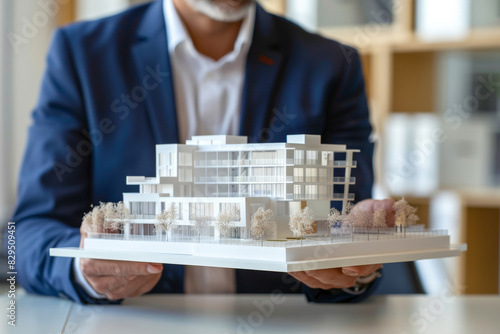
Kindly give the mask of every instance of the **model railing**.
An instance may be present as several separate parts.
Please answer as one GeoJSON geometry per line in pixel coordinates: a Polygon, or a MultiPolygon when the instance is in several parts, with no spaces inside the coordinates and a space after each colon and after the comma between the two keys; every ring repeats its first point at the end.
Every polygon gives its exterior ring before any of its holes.
{"type": "Polygon", "coordinates": [[[155,219],[156,215],[157,214],[133,214],[134,219],[155,219]]]}
{"type": "MultiPolygon", "coordinates": [[[[229,166],[257,166],[261,165],[268,166],[281,166],[288,162],[284,159],[252,159],[230,160],[222,160],[216,159],[214,160],[201,160],[195,161],[195,167],[216,167],[220,166],[224,167],[229,166]]],[[[294,163],[292,159],[290,163],[294,163]]]]}
{"type": "MultiPolygon", "coordinates": [[[[333,180],[334,183],[339,183],[341,184],[346,183],[346,178],[344,177],[334,177],[333,180]]],[[[355,184],[355,177],[351,177],[350,179],[349,177],[349,184],[355,184]]]]}
{"type": "Polygon", "coordinates": [[[178,243],[196,243],[220,245],[256,246],[275,247],[284,248],[289,247],[306,246],[327,245],[329,244],[391,240],[413,239],[446,236],[449,234],[446,230],[431,230],[411,231],[409,228],[405,233],[397,232],[392,228],[363,228],[335,227],[330,228],[330,236],[321,236],[315,235],[307,236],[303,239],[289,238],[282,240],[255,240],[248,238],[248,230],[244,227],[232,227],[230,238],[223,238],[219,239],[214,237],[214,226],[207,226],[201,235],[192,229],[191,226],[180,226],[170,231],[168,239],[166,237],[165,232],[154,232],[154,228],[145,228],[131,229],[126,234],[124,230],[105,233],[88,232],[88,238],[97,239],[116,240],[161,242],[178,243]]]}
{"type": "Polygon", "coordinates": [[[357,162],[353,161],[348,165],[346,161],[341,160],[333,161],[328,161],[327,164],[322,164],[322,162],[317,159],[242,159],[238,160],[224,159],[212,159],[210,160],[197,160],[193,163],[195,167],[219,167],[242,166],[282,166],[286,164],[290,165],[295,164],[295,165],[318,166],[350,167],[354,168],[357,167],[357,162]]]}
{"type": "MultiPolygon", "coordinates": [[[[340,193],[337,193],[333,194],[333,199],[340,199],[340,200],[344,199],[344,194],[340,193]]],[[[348,198],[346,199],[351,201],[355,199],[355,195],[351,193],[349,193],[347,197],[348,198]]]]}
{"type": "Polygon", "coordinates": [[[276,183],[287,182],[292,182],[294,177],[290,176],[286,177],[282,176],[222,176],[200,176],[194,178],[194,183],[230,183],[262,182],[276,183]]]}
{"type": "MultiPolygon", "coordinates": [[[[332,182],[332,178],[325,177],[303,176],[233,176],[200,176],[194,178],[194,183],[231,183],[268,182],[272,183],[291,182],[301,182],[324,183],[331,183],[342,184],[346,183],[347,178],[343,177],[334,177],[332,182]]],[[[355,184],[355,177],[351,177],[349,180],[349,184],[355,184]]]]}
{"type": "Polygon", "coordinates": [[[341,160],[337,161],[334,161],[334,167],[353,167],[353,168],[357,167],[357,161],[352,161],[350,165],[348,165],[346,161],[342,161],[341,160]]]}
{"type": "Polygon", "coordinates": [[[245,197],[244,194],[237,192],[217,192],[213,194],[215,195],[213,196],[218,197],[245,197]]]}

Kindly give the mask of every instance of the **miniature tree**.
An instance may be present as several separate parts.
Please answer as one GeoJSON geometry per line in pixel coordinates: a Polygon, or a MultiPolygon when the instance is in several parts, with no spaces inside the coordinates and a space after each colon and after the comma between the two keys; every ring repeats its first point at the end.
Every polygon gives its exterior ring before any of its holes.
{"type": "Polygon", "coordinates": [[[347,201],[345,207],[344,205],[341,212],[343,216],[347,216],[352,210],[355,206],[351,201],[347,201]]]}
{"type": "Polygon", "coordinates": [[[200,242],[201,234],[201,233],[206,226],[208,226],[208,223],[210,219],[209,217],[199,216],[197,216],[192,219],[193,227],[192,225],[192,230],[196,232],[198,237],[198,242],[200,242]]]}
{"type": "MultiPolygon", "coordinates": [[[[373,217],[373,223],[372,227],[377,228],[377,234],[379,234],[381,228],[386,228],[388,227],[387,222],[387,211],[384,209],[379,209],[374,212],[373,217]]],[[[378,235],[377,238],[378,240],[378,235]]]]}
{"type": "Polygon", "coordinates": [[[89,226],[92,232],[101,233],[105,232],[105,220],[108,215],[108,212],[114,212],[114,203],[106,203],[100,202],[99,206],[91,206],[92,210],[84,215],[82,222],[82,224],[85,224],[89,226]]]}
{"type": "Polygon", "coordinates": [[[295,212],[290,216],[289,227],[293,233],[301,238],[301,245],[302,243],[303,236],[309,234],[313,233],[314,213],[310,208],[306,207],[304,209],[300,209],[295,212]]]}
{"type": "Polygon", "coordinates": [[[345,228],[350,228],[351,232],[351,241],[354,241],[354,235],[355,215],[351,214],[355,208],[355,206],[351,203],[353,202],[347,202],[347,204],[343,210],[342,219],[342,227],[345,228]]]}
{"type": "Polygon", "coordinates": [[[351,215],[350,217],[350,214],[354,208],[354,204],[353,206],[352,202],[347,202],[347,203],[344,209],[343,207],[342,214],[342,227],[353,227],[353,220],[351,215]]]}
{"type": "Polygon", "coordinates": [[[104,227],[105,217],[107,209],[107,204],[101,202],[99,206],[94,207],[92,211],[92,231],[100,233],[104,232],[104,227]]]}
{"type": "Polygon", "coordinates": [[[341,213],[335,208],[331,208],[327,219],[329,223],[330,227],[342,227],[343,223],[343,217],[341,213]]]}
{"type": "Polygon", "coordinates": [[[395,224],[397,230],[397,226],[400,226],[400,232],[403,228],[406,232],[406,226],[415,225],[419,218],[416,214],[417,209],[409,204],[404,198],[403,198],[398,201],[394,203],[393,208],[395,212],[396,221],[395,224]]]}
{"type": "Polygon", "coordinates": [[[270,209],[266,210],[262,207],[259,207],[257,211],[254,214],[251,219],[251,233],[254,238],[261,240],[261,246],[263,243],[263,239],[265,234],[270,231],[271,227],[271,220],[274,212],[270,209]]]}
{"type": "Polygon", "coordinates": [[[155,223],[155,229],[158,231],[165,231],[166,237],[167,242],[168,240],[168,233],[176,221],[177,212],[176,207],[174,203],[171,203],[170,207],[161,213],[156,216],[155,223]]]}
{"type": "Polygon", "coordinates": [[[395,214],[395,226],[402,226],[406,224],[406,215],[405,211],[408,204],[404,198],[404,197],[398,201],[394,203],[393,207],[395,214]]]}
{"type": "Polygon", "coordinates": [[[372,226],[373,222],[373,217],[371,213],[371,212],[362,209],[361,207],[357,206],[352,209],[349,214],[352,224],[356,229],[356,227],[361,228],[368,228],[372,226]]]}
{"type": "Polygon", "coordinates": [[[333,232],[334,228],[342,228],[343,226],[343,218],[344,218],[340,211],[339,211],[335,208],[331,208],[327,220],[329,224],[330,228],[330,233],[332,240],[334,235],[333,232]]]}
{"type": "MultiPolygon", "coordinates": [[[[359,206],[353,207],[348,216],[348,222],[349,220],[353,229],[353,235],[354,233],[354,229],[368,229],[372,226],[373,222],[373,217],[371,212],[366,210],[359,206]]],[[[370,234],[368,230],[367,237],[369,241],[370,234]]]]}
{"type": "Polygon", "coordinates": [[[221,235],[226,238],[230,237],[231,227],[233,224],[233,222],[239,218],[239,210],[232,206],[220,212],[220,213],[217,220],[217,226],[221,235]]]}
{"type": "Polygon", "coordinates": [[[129,216],[130,212],[124,205],[121,201],[115,204],[113,203],[107,203],[105,206],[105,220],[109,222],[108,227],[111,232],[119,232],[123,231],[124,225],[126,220],[129,216]]]}
{"type": "Polygon", "coordinates": [[[92,208],[89,212],[85,213],[82,219],[82,225],[84,226],[88,226],[91,232],[102,232],[102,230],[100,231],[96,228],[94,226],[93,222],[94,214],[97,214],[97,210],[95,213],[94,211],[96,208],[91,205],[91,209],[92,208]]]}

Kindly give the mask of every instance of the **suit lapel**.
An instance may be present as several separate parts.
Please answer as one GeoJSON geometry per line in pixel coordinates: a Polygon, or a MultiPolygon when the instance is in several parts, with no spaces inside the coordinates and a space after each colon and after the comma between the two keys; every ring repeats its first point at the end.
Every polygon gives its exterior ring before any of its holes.
{"type": "Polygon", "coordinates": [[[258,4],[257,7],[255,25],[252,45],[249,51],[247,60],[242,107],[242,112],[240,128],[240,135],[244,135],[249,136],[249,141],[266,141],[267,137],[262,129],[266,126],[271,118],[273,109],[279,107],[272,105],[274,96],[276,95],[277,82],[281,68],[282,55],[279,49],[279,38],[274,28],[271,15],[263,10],[258,4]]]}
{"type": "Polygon", "coordinates": [[[157,1],[148,8],[138,29],[136,44],[132,48],[132,52],[137,74],[139,89],[146,93],[146,99],[144,100],[145,108],[149,118],[151,129],[156,143],[178,143],[178,127],[175,103],[175,98],[172,73],[170,59],[168,52],[168,46],[163,10],[162,1],[157,1]]]}

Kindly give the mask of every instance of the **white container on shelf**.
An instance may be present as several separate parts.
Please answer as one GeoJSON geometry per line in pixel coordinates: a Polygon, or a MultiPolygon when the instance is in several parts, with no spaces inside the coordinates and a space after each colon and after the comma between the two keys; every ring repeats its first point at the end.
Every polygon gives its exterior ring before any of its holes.
{"type": "Polygon", "coordinates": [[[412,145],[412,151],[409,156],[410,160],[415,159],[421,159],[414,162],[416,166],[412,187],[412,194],[415,196],[428,196],[438,189],[439,183],[439,154],[440,146],[444,138],[443,131],[441,128],[441,123],[437,115],[432,113],[420,113],[413,116],[413,128],[414,128],[412,145]],[[413,158],[411,154],[415,155],[413,158]]]}
{"type": "Polygon", "coordinates": [[[385,184],[391,194],[396,195],[428,196],[436,190],[439,184],[439,149],[442,139],[441,125],[438,117],[430,113],[409,114],[405,113],[394,113],[389,116],[385,127],[384,150],[384,168],[385,184]]]}
{"type": "Polygon", "coordinates": [[[412,178],[414,174],[414,169],[405,161],[410,149],[410,133],[411,131],[409,115],[402,113],[394,113],[389,116],[385,124],[384,147],[384,182],[390,193],[396,195],[403,195],[410,192],[412,185],[412,178]]]}
{"type": "Polygon", "coordinates": [[[417,0],[416,5],[416,34],[421,40],[430,42],[448,40],[459,40],[465,38],[469,33],[471,22],[471,0],[417,0]]]}
{"type": "Polygon", "coordinates": [[[466,120],[458,127],[448,124],[444,127],[446,132],[446,140],[442,145],[442,152],[440,156],[440,174],[441,186],[448,188],[461,187],[485,187],[492,186],[492,172],[493,166],[492,159],[494,156],[494,138],[493,123],[491,117],[484,117],[476,116],[466,120]]]}
{"type": "Polygon", "coordinates": [[[383,25],[392,23],[394,9],[390,1],[363,0],[287,0],[286,5],[286,16],[308,30],[315,31],[321,28],[363,26],[369,24],[383,25]]]}

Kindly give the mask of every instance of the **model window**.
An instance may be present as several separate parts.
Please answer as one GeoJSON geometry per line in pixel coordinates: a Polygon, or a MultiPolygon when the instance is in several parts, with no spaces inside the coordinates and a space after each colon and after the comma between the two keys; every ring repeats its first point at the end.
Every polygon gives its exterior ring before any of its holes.
{"type": "Polygon", "coordinates": [[[188,152],[179,152],[179,166],[192,166],[192,153],[188,152]]]}

